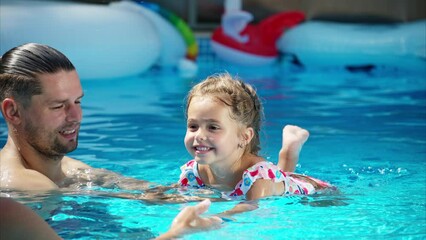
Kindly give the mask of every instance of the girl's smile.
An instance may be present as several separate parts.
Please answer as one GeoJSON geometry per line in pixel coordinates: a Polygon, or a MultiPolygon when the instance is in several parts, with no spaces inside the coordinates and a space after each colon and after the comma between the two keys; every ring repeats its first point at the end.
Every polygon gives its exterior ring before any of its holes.
{"type": "Polygon", "coordinates": [[[195,151],[195,154],[198,155],[205,154],[213,149],[214,148],[206,147],[208,146],[203,146],[199,145],[201,146],[196,146],[194,147],[195,151]]]}

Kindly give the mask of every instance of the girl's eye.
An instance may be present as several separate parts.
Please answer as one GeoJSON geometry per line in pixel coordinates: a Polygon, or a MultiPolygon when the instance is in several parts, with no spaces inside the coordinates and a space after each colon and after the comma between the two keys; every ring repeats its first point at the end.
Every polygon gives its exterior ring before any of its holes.
{"type": "Polygon", "coordinates": [[[212,130],[219,130],[220,128],[220,127],[216,125],[213,125],[209,126],[209,129],[212,130]]]}
{"type": "Polygon", "coordinates": [[[187,128],[190,130],[196,130],[197,128],[197,126],[195,125],[187,125],[187,128]]]}

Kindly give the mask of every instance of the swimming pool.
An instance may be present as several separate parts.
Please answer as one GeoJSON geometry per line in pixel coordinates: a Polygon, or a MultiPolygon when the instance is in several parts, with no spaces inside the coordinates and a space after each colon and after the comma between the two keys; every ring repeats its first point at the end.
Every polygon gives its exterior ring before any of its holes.
{"type": "MultiPolygon", "coordinates": [[[[290,67],[286,64],[259,68],[245,69],[229,66],[208,55],[200,56],[200,67],[198,75],[193,78],[178,77],[174,71],[154,69],[137,77],[106,80],[82,81],[85,94],[83,105],[84,113],[79,148],[70,155],[95,167],[109,169],[131,177],[147,180],[165,185],[176,182],[179,175],[179,167],[189,159],[183,143],[185,124],[183,116],[183,99],[193,83],[213,73],[226,70],[241,77],[256,87],[264,103],[266,120],[262,133],[262,155],[274,162],[281,144],[281,129],[286,124],[296,124],[310,130],[311,136],[302,151],[297,171],[328,181],[337,186],[341,193],[332,195],[277,197],[262,200],[258,210],[238,215],[235,222],[227,222],[221,229],[187,236],[184,239],[281,239],[285,237],[292,239],[313,239],[318,238],[341,239],[382,239],[386,238],[421,239],[426,237],[426,83],[424,75],[389,69],[366,72],[350,72],[334,70],[311,71],[290,67]]],[[[149,204],[136,200],[99,196],[86,189],[59,194],[29,194],[13,192],[6,193],[16,197],[44,216],[52,227],[65,239],[150,239],[167,230],[172,220],[182,207],[192,204],[149,204]]],[[[217,213],[232,207],[236,202],[216,202],[208,213],[217,213]]],[[[6,142],[6,128],[3,118],[0,130],[0,146],[6,142]]]]}

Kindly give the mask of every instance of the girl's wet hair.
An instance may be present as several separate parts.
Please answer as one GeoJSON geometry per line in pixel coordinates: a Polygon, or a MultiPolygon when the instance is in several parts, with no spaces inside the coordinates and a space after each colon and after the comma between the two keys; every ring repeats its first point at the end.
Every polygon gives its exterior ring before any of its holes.
{"type": "Polygon", "coordinates": [[[235,77],[234,78],[228,73],[218,73],[220,74],[215,74],[208,77],[203,81],[194,86],[188,94],[186,98],[185,117],[188,118],[188,108],[191,101],[195,96],[209,96],[214,98],[223,103],[230,108],[230,117],[235,120],[243,126],[253,128],[254,132],[254,136],[249,145],[248,144],[244,152],[248,152],[257,155],[260,150],[260,140],[259,133],[263,118],[263,108],[259,98],[254,88],[249,84],[247,84],[235,77]]]}
{"type": "Polygon", "coordinates": [[[30,100],[33,95],[41,94],[42,92],[41,84],[37,77],[41,74],[56,73],[62,70],[67,71],[75,70],[75,68],[69,59],[63,54],[57,50],[46,45],[32,43],[28,43],[23,45],[13,48],[5,53],[0,59],[0,101],[2,101],[8,97],[13,97],[25,106],[29,104],[30,100]]]}

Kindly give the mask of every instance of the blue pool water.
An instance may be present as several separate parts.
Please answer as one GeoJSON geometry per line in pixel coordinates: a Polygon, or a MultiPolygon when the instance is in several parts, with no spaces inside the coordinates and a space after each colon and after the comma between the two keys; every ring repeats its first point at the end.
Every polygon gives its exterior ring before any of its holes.
{"type": "MultiPolygon", "coordinates": [[[[311,135],[303,149],[297,171],[331,182],[339,188],[340,194],[302,197],[296,196],[263,199],[258,210],[238,215],[235,221],[224,224],[222,228],[214,231],[186,236],[185,239],[313,239],[317,238],[340,239],[426,239],[426,83],[424,75],[393,70],[351,73],[331,70],[307,71],[282,65],[265,68],[244,69],[232,67],[204,56],[200,61],[199,74],[192,78],[184,78],[172,71],[155,69],[137,77],[110,80],[82,81],[85,94],[83,103],[84,115],[78,150],[69,155],[96,167],[109,169],[130,177],[147,180],[165,185],[176,182],[179,175],[179,167],[190,158],[183,144],[185,125],[183,114],[183,99],[192,84],[215,72],[226,70],[239,76],[256,87],[264,103],[266,119],[262,133],[262,155],[275,163],[281,142],[281,129],[286,124],[296,124],[308,129],[311,135]]],[[[150,239],[167,230],[172,220],[182,207],[193,204],[149,204],[136,200],[99,196],[86,189],[58,194],[42,194],[10,193],[42,215],[64,239],[150,239]]],[[[215,202],[208,213],[217,213],[233,207],[236,202],[215,202]]],[[[7,134],[4,119],[0,121],[0,146],[5,143],[7,134]]]]}

